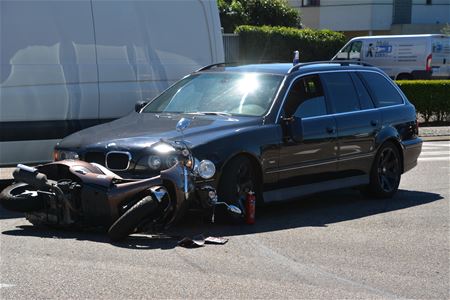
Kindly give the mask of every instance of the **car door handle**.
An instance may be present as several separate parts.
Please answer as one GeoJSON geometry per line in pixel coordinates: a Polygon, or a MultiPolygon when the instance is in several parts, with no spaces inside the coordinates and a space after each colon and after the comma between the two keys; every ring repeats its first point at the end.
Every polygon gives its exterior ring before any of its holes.
{"type": "Polygon", "coordinates": [[[335,133],[336,129],[336,128],[331,126],[327,126],[326,129],[327,133],[331,134],[335,133]]]}
{"type": "Polygon", "coordinates": [[[377,126],[378,124],[378,120],[371,120],[370,123],[372,126],[377,126]]]}

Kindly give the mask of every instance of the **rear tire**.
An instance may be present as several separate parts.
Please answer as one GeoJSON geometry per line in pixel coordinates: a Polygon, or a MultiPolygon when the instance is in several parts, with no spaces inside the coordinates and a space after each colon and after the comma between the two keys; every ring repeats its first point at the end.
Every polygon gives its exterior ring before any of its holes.
{"type": "Polygon", "coordinates": [[[29,185],[25,183],[16,183],[9,186],[3,190],[0,194],[0,203],[5,209],[18,212],[29,212],[42,210],[46,207],[46,203],[45,198],[29,185]]]}
{"type": "Polygon", "coordinates": [[[112,224],[108,231],[108,235],[111,240],[115,242],[120,241],[124,239],[129,235],[133,233],[135,229],[141,222],[145,218],[154,218],[153,214],[157,211],[158,203],[154,200],[152,196],[146,196],[129,209],[119,218],[112,224]]]}
{"type": "Polygon", "coordinates": [[[367,195],[379,198],[390,198],[395,194],[398,189],[401,177],[401,169],[400,154],[398,148],[393,143],[388,141],[382,145],[374,159],[370,175],[370,183],[367,189],[367,195]]]}

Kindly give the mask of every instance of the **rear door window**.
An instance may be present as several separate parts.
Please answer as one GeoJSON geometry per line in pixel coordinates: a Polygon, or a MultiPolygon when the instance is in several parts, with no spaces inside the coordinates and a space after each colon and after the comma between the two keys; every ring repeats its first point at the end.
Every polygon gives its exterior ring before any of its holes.
{"type": "Polygon", "coordinates": [[[357,72],[365,82],[366,86],[368,86],[372,95],[374,96],[375,100],[378,107],[383,107],[401,104],[403,103],[403,99],[399,93],[391,83],[385,77],[380,74],[373,72],[357,72]]]}
{"type": "Polygon", "coordinates": [[[348,72],[335,72],[333,73],[327,73],[321,74],[323,80],[328,92],[327,96],[331,99],[331,102],[334,108],[335,113],[340,113],[347,112],[356,111],[360,110],[360,106],[358,97],[354,87],[353,82],[348,72]]]}
{"type": "Polygon", "coordinates": [[[359,98],[361,109],[369,109],[374,108],[374,105],[370,95],[369,94],[366,88],[360,79],[356,74],[352,73],[351,72],[351,76],[353,81],[359,98]]]}

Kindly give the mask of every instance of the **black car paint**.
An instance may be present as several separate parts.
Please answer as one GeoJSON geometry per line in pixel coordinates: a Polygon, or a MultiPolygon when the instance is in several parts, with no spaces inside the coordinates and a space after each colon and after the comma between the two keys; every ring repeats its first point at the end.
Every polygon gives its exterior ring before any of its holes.
{"type": "MultiPolygon", "coordinates": [[[[74,150],[83,158],[85,153],[91,151],[102,151],[125,150],[131,152],[133,158],[129,170],[117,173],[124,177],[136,178],[154,176],[155,171],[138,172],[133,170],[138,160],[152,152],[151,145],[162,139],[180,139],[180,134],[174,130],[176,122],[182,117],[187,117],[193,120],[190,127],[185,132],[185,138],[190,145],[195,156],[200,159],[208,159],[214,162],[218,171],[210,184],[217,185],[224,166],[237,155],[248,155],[259,172],[266,201],[281,200],[324,190],[368,183],[370,169],[377,150],[387,140],[393,140],[398,146],[404,162],[403,170],[407,171],[415,165],[421,148],[421,141],[417,136],[415,124],[415,108],[406,99],[404,104],[392,107],[375,108],[353,113],[334,114],[331,107],[328,115],[312,118],[304,118],[300,123],[302,134],[301,141],[294,141],[289,134],[291,123],[283,115],[282,105],[292,82],[301,76],[323,72],[343,71],[354,72],[369,69],[355,66],[341,67],[320,66],[315,68],[309,67],[290,74],[286,74],[271,108],[265,116],[259,117],[208,115],[134,113],[113,122],[93,127],[74,134],[66,138],[57,145],[55,149],[74,150]]],[[[260,71],[257,66],[221,68],[213,72],[230,71],[235,72],[260,71]]],[[[283,73],[283,71],[262,68],[266,72],[283,73]]],[[[375,72],[381,72],[376,68],[368,68],[375,72]]]]}

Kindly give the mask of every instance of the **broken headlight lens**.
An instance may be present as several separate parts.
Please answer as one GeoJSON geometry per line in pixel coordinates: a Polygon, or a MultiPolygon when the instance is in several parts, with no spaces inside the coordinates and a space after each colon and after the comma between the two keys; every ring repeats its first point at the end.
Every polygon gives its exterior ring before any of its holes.
{"type": "Polygon", "coordinates": [[[197,170],[198,174],[204,179],[209,179],[213,177],[216,171],[216,169],[214,163],[208,160],[202,160],[199,164],[197,170]]]}

